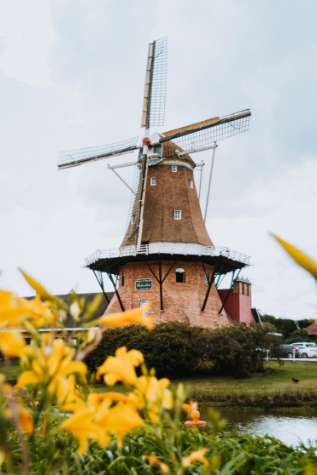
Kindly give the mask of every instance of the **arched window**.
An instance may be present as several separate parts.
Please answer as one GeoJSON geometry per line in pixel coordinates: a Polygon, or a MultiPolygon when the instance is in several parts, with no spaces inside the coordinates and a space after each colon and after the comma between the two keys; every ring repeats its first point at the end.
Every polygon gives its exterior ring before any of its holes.
{"type": "Polygon", "coordinates": [[[183,283],[185,282],[186,274],[184,269],[182,268],[176,268],[175,274],[176,278],[176,283],[183,283]]]}

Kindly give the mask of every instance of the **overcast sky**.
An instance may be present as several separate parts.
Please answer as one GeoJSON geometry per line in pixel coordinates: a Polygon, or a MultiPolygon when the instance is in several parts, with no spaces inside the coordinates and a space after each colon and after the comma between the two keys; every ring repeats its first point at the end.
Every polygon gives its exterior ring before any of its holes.
{"type": "MultiPolygon", "coordinates": [[[[65,293],[74,288],[79,292],[99,291],[93,275],[83,267],[85,258],[97,249],[118,246],[125,230],[130,198],[129,193],[106,167],[106,163],[97,163],[61,172],[56,169],[58,150],[107,143],[139,134],[147,43],[166,35],[169,42],[169,78],[166,128],[172,128],[215,115],[226,114],[249,107],[254,112],[249,133],[222,142],[217,150],[213,189],[207,224],[210,235],[216,245],[229,247],[252,256],[252,265],[244,274],[253,282],[253,304],[264,312],[296,318],[316,316],[316,288],[311,278],[293,264],[271,239],[269,231],[278,233],[317,258],[316,235],[317,138],[316,133],[317,87],[317,3],[313,0],[151,0],[27,0],[1,0],[0,7],[0,139],[1,148],[0,193],[1,230],[0,239],[0,286],[25,295],[30,293],[17,271],[19,265],[41,280],[54,293],[65,293]]],[[[194,155],[195,160],[210,163],[210,152],[194,155]]],[[[131,169],[126,176],[132,183],[135,178],[131,169]]]]}

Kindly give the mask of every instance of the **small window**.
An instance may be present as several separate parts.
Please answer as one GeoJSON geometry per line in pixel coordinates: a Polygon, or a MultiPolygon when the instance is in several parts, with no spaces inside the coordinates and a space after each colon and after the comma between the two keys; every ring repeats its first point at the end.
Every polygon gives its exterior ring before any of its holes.
{"type": "Polygon", "coordinates": [[[157,184],[157,178],[156,176],[152,176],[150,179],[150,185],[152,186],[156,186],[157,184]]]}
{"type": "Polygon", "coordinates": [[[136,280],[135,285],[136,290],[144,290],[146,291],[151,289],[152,287],[152,280],[147,278],[142,278],[144,279],[140,279],[136,280]]]}
{"type": "Polygon", "coordinates": [[[192,179],[190,179],[189,182],[189,186],[192,190],[194,187],[194,183],[192,179]]]}
{"type": "Polygon", "coordinates": [[[177,165],[173,165],[171,166],[171,170],[173,173],[177,173],[178,169],[178,166],[177,165]]]}
{"type": "Polygon", "coordinates": [[[174,220],[181,220],[182,218],[182,210],[174,209],[174,220]]]}
{"type": "Polygon", "coordinates": [[[177,268],[175,272],[176,278],[176,283],[184,283],[185,281],[185,275],[186,277],[185,270],[182,268],[177,268]]]}

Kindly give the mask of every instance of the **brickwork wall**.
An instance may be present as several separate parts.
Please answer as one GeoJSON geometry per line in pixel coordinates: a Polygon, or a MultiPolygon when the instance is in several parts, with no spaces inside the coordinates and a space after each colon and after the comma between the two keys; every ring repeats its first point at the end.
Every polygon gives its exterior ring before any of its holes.
{"type": "MultiPolygon", "coordinates": [[[[163,163],[156,166],[149,167],[144,206],[144,221],[142,237],[142,242],[169,242],[194,243],[211,246],[212,244],[203,220],[196,188],[194,181],[193,170],[180,165],[181,161],[180,162],[176,172],[171,172],[171,166],[163,163]],[[182,210],[182,219],[178,221],[174,219],[174,209],[182,210]],[[155,177],[157,182],[156,186],[151,186],[151,177],[155,177]]],[[[136,222],[130,222],[129,226],[121,246],[132,245],[136,244],[136,222]]],[[[134,204],[134,208],[138,207],[138,202],[134,204]]],[[[136,201],[140,198],[136,196],[136,201]]]]}
{"type": "MultiPolygon", "coordinates": [[[[160,311],[160,295],[159,284],[153,276],[147,264],[143,263],[133,263],[122,266],[121,273],[124,277],[124,284],[122,287],[120,278],[119,293],[126,310],[140,306],[140,300],[147,300],[151,305],[150,315],[154,316],[155,322],[172,321],[181,321],[196,326],[210,327],[213,328],[230,324],[230,321],[224,309],[219,317],[218,313],[222,305],[217,289],[213,286],[210,292],[207,304],[204,313],[201,309],[203,303],[207,288],[205,273],[200,263],[193,262],[179,261],[174,266],[163,284],[163,295],[164,311],[160,311]],[[152,279],[152,286],[151,290],[136,290],[135,284],[136,280],[141,278],[147,278],[152,279]],[[185,283],[176,283],[175,268],[183,268],[186,273],[185,283]]],[[[119,303],[116,296],[114,295],[107,309],[107,313],[120,311],[119,303]]],[[[173,263],[173,261],[162,263],[162,275],[164,276],[173,263]]],[[[158,263],[150,263],[151,267],[155,274],[159,276],[158,263]]],[[[207,271],[211,273],[213,268],[207,266],[207,271]]]]}

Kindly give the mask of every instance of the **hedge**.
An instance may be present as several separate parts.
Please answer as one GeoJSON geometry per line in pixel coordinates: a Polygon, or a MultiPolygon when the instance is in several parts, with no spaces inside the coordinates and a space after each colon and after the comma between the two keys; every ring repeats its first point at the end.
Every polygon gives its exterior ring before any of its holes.
{"type": "Polygon", "coordinates": [[[236,325],[213,330],[190,326],[179,322],[158,324],[151,333],[142,327],[135,326],[107,331],[98,347],[90,354],[86,361],[90,370],[94,371],[104,360],[107,356],[112,355],[119,346],[125,346],[129,349],[138,349],[143,353],[147,367],[154,368],[159,376],[175,377],[196,376],[202,373],[206,367],[211,368],[212,372],[224,375],[247,376],[254,372],[263,370],[263,359],[265,352],[261,349],[274,345],[266,331],[256,326],[236,325]]]}

